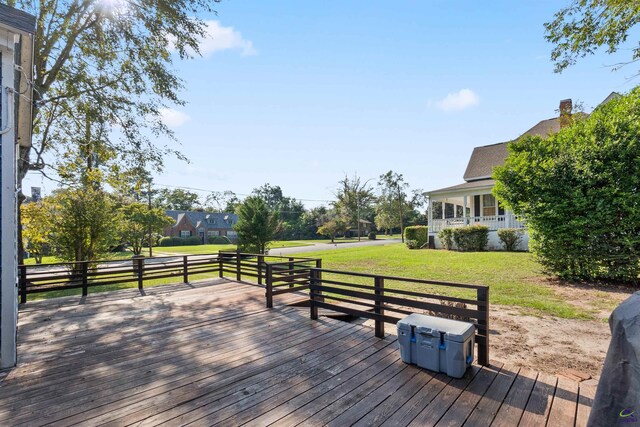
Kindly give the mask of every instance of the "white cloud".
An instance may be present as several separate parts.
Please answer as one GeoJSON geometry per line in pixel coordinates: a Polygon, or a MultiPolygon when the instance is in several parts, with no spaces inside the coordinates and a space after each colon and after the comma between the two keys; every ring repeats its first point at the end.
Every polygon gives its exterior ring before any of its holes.
{"type": "Polygon", "coordinates": [[[163,122],[169,127],[178,127],[186,123],[190,120],[190,116],[183,112],[174,109],[168,108],[162,108],[159,110],[163,122]]]}
{"type": "Polygon", "coordinates": [[[240,50],[242,55],[254,55],[256,52],[251,41],[244,39],[241,33],[237,31],[232,27],[224,27],[217,21],[206,21],[206,31],[207,35],[200,41],[200,51],[203,56],[208,56],[216,52],[227,50],[240,50]]]}
{"type": "Polygon", "coordinates": [[[460,111],[474,106],[479,104],[479,96],[470,89],[461,89],[460,91],[448,94],[447,96],[436,103],[436,106],[443,111],[460,111]]]}

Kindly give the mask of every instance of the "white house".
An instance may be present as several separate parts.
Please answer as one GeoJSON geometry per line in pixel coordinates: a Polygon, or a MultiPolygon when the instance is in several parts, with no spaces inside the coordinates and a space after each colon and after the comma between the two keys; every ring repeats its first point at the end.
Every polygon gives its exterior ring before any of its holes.
{"type": "Polygon", "coordinates": [[[0,3],[0,152],[1,156],[0,171],[0,369],[16,365],[17,298],[17,163],[19,147],[28,147],[31,143],[32,92],[29,83],[32,79],[33,59],[33,37],[37,18],[26,13],[0,3]]]}
{"type": "MultiPolygon", "coordinates": [[[[470,225],[482,225],[490,227],[488,249],[502,249],[501,245],[497,235],[497,230],[503,228],[520,228],[525,230],[524,236],[519,249],[524,250],[528,249],[528,236],[525,223],[511,212],[503,208],[496,200],[492,193],[495,182],[492,177],[494,167],[503,165],[508,154],[507,147],[511,141],[474,148],[463,177],[464,183],[445,188],[430,191],[425,193],[428,198],[428,219],[430,239],[437,249],[443,247],[436,234],[444,228],[455,228],[470,225]]],[[[572,111],[572,99],[560,100],[559,116],[554,118],[541,121],[521,135],[516,140],[525,136],[536,135],[545,138],[556,133],[563,127],[571,123],[572,111]]],[[[600,105],[619,95],[614,92],[607,97],[600,105]]]]}

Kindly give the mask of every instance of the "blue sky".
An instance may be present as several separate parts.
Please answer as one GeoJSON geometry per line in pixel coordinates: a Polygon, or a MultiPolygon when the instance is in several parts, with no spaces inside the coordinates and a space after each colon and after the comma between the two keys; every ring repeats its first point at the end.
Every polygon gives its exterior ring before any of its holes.
{"type": "MultiPolygon", "coordinates": [[[[403,174],[411,187],[429,190],[460,183],[473,147],[513,139],[541,120],[555,116],[559,100],[569,97],[591,109],[612,91],[626,92],[638,83],[631,68],[613,72],[607,66],[627,57],[626,51],[614,57],[603,53],[587,58],[562,74],[554,74],[549,57],[552,46],[545,42],[543,26],[567,1],[459,1],[370,1],[274,2],[229,0],[217,5],[218,15],[201,16],[209,21],[213,39],[203,41],[204,57],[175,65],[186,85],[183,97],[189,104],[167,112],[167,118],[181,144],[179,148],[192,162],[188,164],[167,158],[164,173],[155,176],[158,184],[246,194],[266,182],[282,187],[286,195],[307,201],[309,207],[332,198],[338,182],[346,174],[375,179],[389,169],[403,174]]],[[[26,194],[31,185],[43,186],[46,193],[56,185],[32,174],[24,184],[26,194]]]]}

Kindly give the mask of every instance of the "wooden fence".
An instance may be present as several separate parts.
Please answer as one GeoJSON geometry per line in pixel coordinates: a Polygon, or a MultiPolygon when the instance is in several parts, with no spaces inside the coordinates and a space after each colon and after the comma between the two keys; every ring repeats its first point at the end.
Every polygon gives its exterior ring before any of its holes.
{"type": "Polygon", "coordinates": [[[375,336],[384,338],[385,330],[385,323],[394,323],[418,309],[435,316],[446,317],[468,321],[476,326],[476,342],[478,346],[478,362],[486,366],[489,362],[489,288],[485,286],[463,284],[341,271],[317,268],[312,268],[310,288],[310,314],[312,319],[318,319],[318,309],[322,308],[359,317],[373,319],[375,323],[375,336]],[[463,298],[441,295],[433,290],[459,289],[476,294],[474,298],[463,298]],[[395,287],[387,286],[391,281],[395,287]]]}
{"type": "Polygon", "coordinates": [[[239,282],[248,278],[265,287],[266,306],[272,309],[274,296],[286,293],[309,291],[310,317],[317,320],[319,308],[374,320],[376,337],[385,337],[385,323],[395,323],[407,314],[420,310],[436,316],[460,319],[473,323],[476,328],[476,342],[478,346],[478,362],[483,365],[489,364],[489,288],[485,286],[463,284],[324,269],[321,260],[316,258],[284,257],[234,252],[220,252],[216,254],[158,257],[146,262],[144,258],[122,261],[101,261],[29,265],[19,265],[19,294],[21,303],[26,303],[28,294],[82,288],[82,295],[86,297],[89,288],[116,284],[135,283],[141,291],[147,281],[176,277],[188,284],[190,277],[199,274],[216,274],[221,278],[228,274],[239,282]],[[447,289],[474,294],[467,298],[447,296],[447,289]]]}

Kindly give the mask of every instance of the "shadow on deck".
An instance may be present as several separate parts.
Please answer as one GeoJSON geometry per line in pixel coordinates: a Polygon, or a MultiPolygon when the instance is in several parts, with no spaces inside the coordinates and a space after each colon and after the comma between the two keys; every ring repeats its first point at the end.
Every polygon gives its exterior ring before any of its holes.
{"type": "MultiPolygon", "coordinates": [[[[19,364],[0,384],[0,424],[5,425],[131,425],[188,425],[351,425],[471,425],[586,425],[594,389],[553,376],[496,363],[486,367],[473,366],[462,379],[453,379],[400,362],[394,335],[376,339],[369,327],[322,317],[317,321],[310,320],[308,309],[284,305],[271,309],[264,308],[264,287],[220,279],[193,284],[169,285],[144,289],[145,296],[135,289],[29,303],[22,307],[19,317],[19,364]]],[[[278,304],[299,301],[299,294],[286,294],[278,304]]]]}

